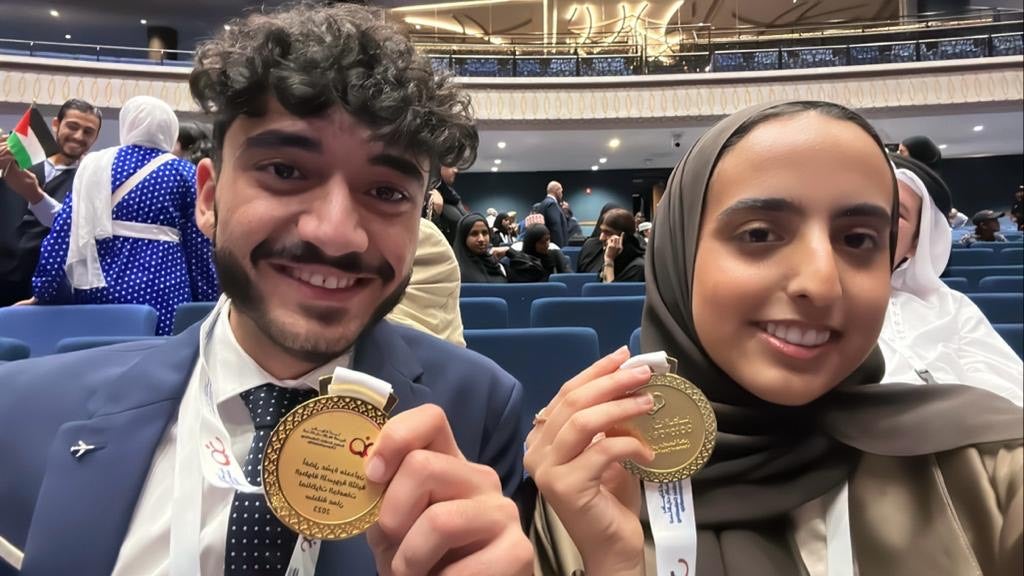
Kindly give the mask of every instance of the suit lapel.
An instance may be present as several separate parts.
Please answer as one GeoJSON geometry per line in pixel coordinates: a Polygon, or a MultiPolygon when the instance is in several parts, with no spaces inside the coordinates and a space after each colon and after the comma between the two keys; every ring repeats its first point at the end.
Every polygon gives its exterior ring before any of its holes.
{"type": "MultiPolygon", "coordinates": [[[[391,384],[398,401],[392,415],[431,401],[431,391],[417,382],[424,372],[413,352],[400,337],[399,329],[384,321],[380,321],[360,338],[356,346],[353,369],[374,376],[391,384]]],[[[364,535],[341,541],[324,542],[317,566],[317,575],[322,576],[342,574],[360,575],[367,574],[376,574],[375,562],[364,535]]]]}
{"type": "MultiPolygon", "coordinates": [[[[61,171],[49,182],[43,188],[45,192],[59,202],[63,203],[70,189],[78,168],[74,168],[61,171]]],[[[42,182],[41,178],[39,181],[42,182]]]]}
{"type": "Polygon", "coordinates": [[[197,325],[180,336],[147,351],[115,381],[104,384],[87,408],[94,415],[88,420],[67,423],[60,428],[48,452],[46,473],[40,491],[25,549],[25,561],[21,574],[27,576],[58,574],[109,574],[113,569],[155,451],[171,418],[175,416],[192,371],[198,349],[198,329],[197,325]],[[69,450],[80,441],[96,448],[76,459],[69,450]]]}

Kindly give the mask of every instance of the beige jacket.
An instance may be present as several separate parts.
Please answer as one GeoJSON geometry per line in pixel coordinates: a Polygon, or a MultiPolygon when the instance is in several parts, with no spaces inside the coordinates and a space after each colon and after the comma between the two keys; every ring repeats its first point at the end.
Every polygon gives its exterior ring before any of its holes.
{"type": "MultiPolygon", "coordinates": [[[[851,536],[859,574],[863,576],[1021,576],[1024,572],[1024,450],[1020,441],[989,444],[918,457],[887,457],[863,455],[849,482],[851,536]]],[[[539,499],[530,536],[537,550],[536,574],[546,576],[580,576],[584,574],[582,562],[568,535],[550,508],[539,499]]],[[[650,540],[646,552],[647,574],[656,574],[650,540]]]]}
{"type": "Polygon", "coordinates": [[[460,270],[453,251],[445,238],[435,225],[421,218],[417,249],[415,254],[411,281],[402,300],[386,318],[392,321],[414,328],[464,347],[463,330],[459,307],[460,287],[460,270]]]}

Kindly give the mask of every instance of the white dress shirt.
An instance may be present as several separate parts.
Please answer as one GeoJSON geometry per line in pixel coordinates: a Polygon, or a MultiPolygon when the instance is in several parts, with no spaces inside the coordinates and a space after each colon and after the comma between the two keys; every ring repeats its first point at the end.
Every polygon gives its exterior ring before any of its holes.
{"type": "MultiPolygon", "coordinates": [[[[51,227],[56,215],[62,207],[62,204],[44,192],[43,197],[40,201],[33,204],[29,204],[29,208],[43,226],[51,227]]],[[[48,183],[55,177],[64,171],[77,168],[79,164],[78,162],[68,165],[56,165],[48,157],[44,162],[44,182],[39,183],[41,188],[48,183]]]]}
{"type": "MultiPolygon", "coordinates": [[[[319,377],[332,373],[336,366],[349,367],[352,356],[350,352],[296,380],[279,380],[266,373],[239,345],[228,322],[229,306],[224,306],[220,314],[207,319],[202,328],[205,333],[211,321],[214,325],[205,352],[205,356],[220,416],[231,438],[231,448],[237,462],[245,462],[255,433],[249,411],[238,394],[269,382],[287,388],[316,387],[319,377]]],[[[151,465],[113,571],[112,576],[169,575],[171,517],[173,509],[197,504],[192,502],[173,502],[177,432],[177,420],[173,420],[156,448],[151,465]]],[[[216,487],[204,482],[202,501],[200,540],[200,567],[203,575],[222,575],[224,571],[227,527],[234,490],[216,487]]],[[[199,407],[182,404],[180,418],[200,418],[199,407]]],[[[198,362],[187,385],[191,388],[199,386],[198,362]]],[[[195,473],[201,476],[200,468],[195,466],[195,473]]]]}

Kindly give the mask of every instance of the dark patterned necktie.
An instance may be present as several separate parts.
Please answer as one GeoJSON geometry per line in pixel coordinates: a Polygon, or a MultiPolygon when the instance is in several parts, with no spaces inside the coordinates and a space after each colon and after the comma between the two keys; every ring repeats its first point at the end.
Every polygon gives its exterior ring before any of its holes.
{"type": "MultiPolygon", "coordinates": [[[[298,536],[281,523],[271,511],[263,495],[236,492],[231,505],[225,552],[225,576],[284,576],[298,536]]],[[[250,412],[255,429],[255,435],[243,468],[246,479],[255,486],[261,485],[261,472],[264,449],[272,430],[284,416],[299,404],[317,395],[313,389],[291,389],[269,384],[265,384],[239,394],[250,412]]]]}

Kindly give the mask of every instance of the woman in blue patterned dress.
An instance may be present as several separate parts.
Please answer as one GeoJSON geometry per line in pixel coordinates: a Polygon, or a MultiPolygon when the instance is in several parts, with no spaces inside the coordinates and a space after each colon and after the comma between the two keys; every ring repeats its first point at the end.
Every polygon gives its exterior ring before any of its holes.
{"type": "Polygon", "coordinates": [[[127,101],[120,114],[120,134],[122,146],[95,152],[84,159],[75,178],[72,193],[57,215],[51,232],[42,245],[40,260],[33,279],[34,300],[39,304],[64,304],[131,303],[152,305],[159,313],[157,335],[170,335],[175,308],[184,302],[216,300],[219,291],[213,263],[211,242],[197,229],[193,213],[196,197],[195,166],[170,154],[178,133],[178,121],[171,107],[157,98],[137,97],[127,101]]]}

